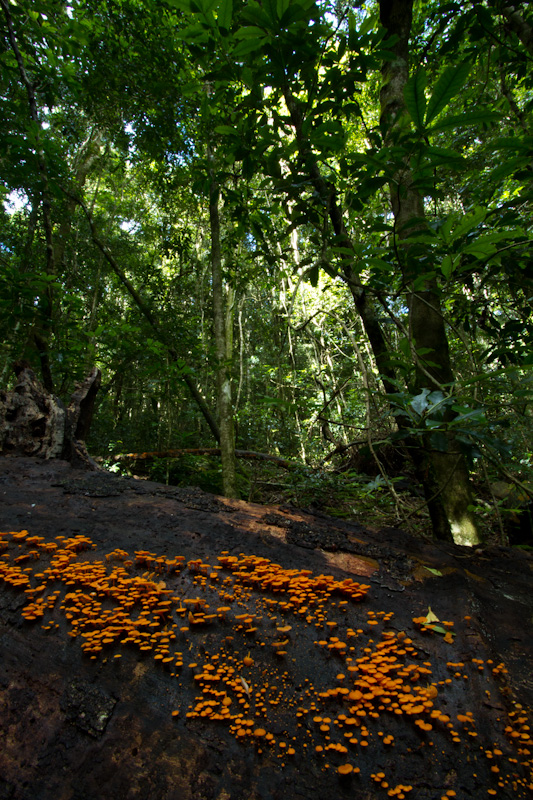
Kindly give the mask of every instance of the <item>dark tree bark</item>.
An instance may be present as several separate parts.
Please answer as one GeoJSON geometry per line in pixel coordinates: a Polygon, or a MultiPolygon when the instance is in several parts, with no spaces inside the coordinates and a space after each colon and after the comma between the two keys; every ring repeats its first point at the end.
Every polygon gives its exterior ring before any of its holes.
{"type": "Polygon", "coordinates": [[[501,13],[506,21],[507,27],[518,36],[521,42],[527,50],[529,54],[533,56],[533,29],[529,23],[524,19],[519,6],[515,5],[508,5],[504,4],[501,8],[501,13]]]}
{"type": "Polygon", "coordinates": [[[430,543],[394,529],[370,530],[361,525],[292,508],[262,507],[240,501],[214,502],[213,495],[122,478],[108,473],[81,475],[61,462],[24,458],[0,459],[2,531],[0,589],[0,796],[10,800],[55,800],[59,798],[216,800],[385,800],[396,797],[419,800],[453,797],[457,800],[532,800],[531,711],[533,705],[531,555],[515,548],[462,549],[446,543],[430,543]],[[207,602],[224,615],[187,624],[188,608],[207,602]],[[325,649],[326,623],[356,651],[325,649]],[[430,607],[450,632],[418,628],[430,607]],[[280,638],[279,625],[288,630],[285,656],[272,646],[280,638]],[[343,594],[354,581],[365,594],[359,602],[343,594]],[[326,739],[314,717],[334,719],[326,739]],[[344,777],[337,769],[348,762],[360,771],[344,777]],[[271,735],[270,741],[254,732],[260,726],[271,735]],[[210,575],[214,563],[224,567],[210,575]]]}
{"type": "Polygon", "coordinates": [[[75,466],[98,469],[96,464],[90,457],[83,442],[90,430],[96,395],[101,381],[101,372],[95,368],[73,393],[67,409],[60,399],[47,391],[36,377],[34,372],[23,362],[14,366],[18,382],[12,392],[0,391],[0,453],[7,455],[28,455],[41,457],[46,459],[63,458],[75,466]]]}
{"type": "MultiPolygon", "coordinates": [[[[439,288],[436,278],[418,274],[418,265],[409,261],[409,244],[402,244],[414,231],[425,227],[423,198],[414,185],[409,163],[406,158],[404,163],[396,172],[390,186],[390,193],[404,281],[409,288],[409,336],[415,361],[415,383],[412,388],[417,394],[424,389],[437,390],[453,386],[454,380],[445,325],[442,313],[439,288]],[[427,354],[422,356],[417,353],[421,348],[427,354]]],[[[416,467],[423,484],[434,531],[437,538],[452,540],[459,544],[474,545],[480,541],[475,518],[471,510],[473,503],[467,465],[453,434],[448,433],[446,450],[436,451],[428,436],[424,437],[424,448],[414,452],[416,467]]],[[[380,18],[389,35],[396,38],[391,48],[395,59],[385,62],[382,70],[383,84],[380,96],[382,125],[390,142],[398,131],[406,111],[404,103],[404,88],[409,76],[409,40],[411,28],[413,0],[380,0],[380,18]]]]}

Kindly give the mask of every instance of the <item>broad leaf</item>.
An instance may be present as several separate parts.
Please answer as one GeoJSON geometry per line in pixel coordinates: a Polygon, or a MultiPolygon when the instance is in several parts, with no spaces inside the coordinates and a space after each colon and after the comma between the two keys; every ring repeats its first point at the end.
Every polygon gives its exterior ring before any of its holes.
{"type": "Polygon", "coordinates": [[[254,38],[241,41],[235,47],[232,52],[232,56],[237,60],[241,57],[255,51],[259,51],[268,37],[263,37],[261,38],[254,38]]]}
{"type": "Polygon", "coordinates": [[[435,166],[448,164],[453,161],[466,163],[465,158],[457,152],[451,149],[431,146],[427,148],[427,153],[430,157],[429,161],[432,166],[435,166]]]}
{"type": "Polygon", "coordinates": [[[455,259],[449,254],[444,256],[441,263],[441,271],[444,277],[448,280],[452,274],[455,270],[456,266],[455,259]]]}
{"type": "Polygon", "coordinates": [[[503,116],[496,112],[480,109],[480,110],[457,115],[451,115],[445,117],[430,127],[430,132],[436,132],[450,128],[454,129],[463,126],[485,124],[498,122],[503,116]]]}
{"type": "Polygon", "coordinates": [[[265,35],[264,29],[253,25],[243,27],[236,31],[234,35],[235,39],[256,39],[265,35]]]}
{"type": "Polygon", "coordinates": [[[415,125],[418,130],[422,129],[424,125],[425,110],[426,108],[425,89],[427,84],[427,77],[425,69],[421,67],[407,82],[404,89],[404,98],[407,109],[415,125]]]}
{"type": "Polygon", "coordinates": [[[289,0],[277,0],[276,7],[277,14],[280,20],[282,18],[284,14],[287,10],[289,6],[289,0]]]}
{"type": "Polygon", "coordinates": [[[194,0],[199,5],[200,9],[203,14],[207,14],[215,9],[217,5],[217,0],[194,0]]]}
{"type": "Polygon", "coordinates": [[[490,176],[491,181],[497,184],[505,178],[529,166],[530,158],[519,156],[518,157],[504,158],[503,163],[500,163],[496,168],[491,171],[490,176]]]}
{"type": "Polygon", "coordinates": [[[443,109],[448,105],[450,101],[463,87],[467,79],[470,72],[470,64],[467,62],[463,62],[457,66],[447,68],[437,82],[427,106],[426,125],[430,124],[443,109]]]}
{"type": "Polygon", "coordinates": [[[464,235],[472,230],[482,222],[483,222],[487,214],[487,209],[477,206],[473,211],[463,216],[461,220],[454,230],[453,233],[453,240],[454,240],[464,235]]]}
{"type": "Polygon", "coordinates": [[[225,125],[220,125],[215,127],[214,131],[217,133],[224,135],[231,135],[235,136],[236,132],[235,128],[225,125]]]}
{"type": "Polygon", "coordinates": [[[218,9],[218,22],[219,26],[229,31],[231,25],[233,13],[233,4],[232,0],[221,0],[218,9]]]}
{"type": "Polygon", "coordinates": [[[423,389],[421,393],[413,398],[410,405],[417,415],[421,416],[428,407],[429,403],[427,398],[428,394],[428,389],[423,389]]]}
{"type": "Polygon", "coordinates": [[[167,0],[168,4],[172,7],[191,14],[191,5],[190,0],[167,0]]]}

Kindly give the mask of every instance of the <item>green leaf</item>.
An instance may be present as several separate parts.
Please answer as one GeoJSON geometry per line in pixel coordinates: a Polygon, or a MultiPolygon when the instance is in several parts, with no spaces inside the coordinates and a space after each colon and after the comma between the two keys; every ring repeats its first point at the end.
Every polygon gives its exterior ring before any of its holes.
{"type": "Polygon", "coordinates": [[[432,132],[435,132],[451,128],[457,128],[463,126],[485,124],[497,122],[502,119],[502,115],[496,112],[481,109],[478,111],[469,112],[458,115],[450,115],[437,122],[428,129],[432,132]]]}
{"type": "Polygon", "coordinates": [[[460,415],[453,419],[449,424],[456,427],[460,425],[467,419],[473,418],[477,418],[479,422],[485,423],[485,421],[483,409],[479,408],[476,408],[460,415]]]}
{"type": "Polygon", "coordinates": [[[231,25],[233,14],[233,0],[221,0],[218,9],[218,22],[219,26],[229,31],[231,25]]]}
{"type": "Polygon", "coordinates": [[[236,132],[235,128],[225,125],[219,125],[214,128],[214,132],[217,133],[224,135],[228,135],[235,136],[236,132]]]}
{"type": "Polygon", "coordinates": [[[470,66],[469,62],[463,62],[457,66],[447,68],[437,82],[427,106],[426,125],[432,122],[441,111],[447,106],[450,101],[463,87],[467,79],[470,72],[470,66]]]}
{"type": "Polygon", "coordinates": [[[424,565],[424,568],[432,574],[436,576],[440,577],[444,574],[442,572],[436,569],[431,568],[424,565]]]}
{"type": "Polygon", "coordinates": [[[512,158],[504,158],[503,163],[491,171],[490,178],[494,183],[498,183],[505,178],[526,167],[528,163],[529,159],[525,159],[524,157],[514,157],[512,158]]]}
{"type": "Polygon", "coordinates": [[[476,227],[482,222],[483,222],[487,214],[487,209],[479,206],[476,206],[472,212],[464,215],[459,223],[453,231],[453,240],[454,240],[468,233],[476,227]]]}
{"type": "Polygon", "coordinates": [[[213,11],[217,6],[219,0],[194,0],[199,6],[203,14],[207,14],[213,11]]]}
{"type": "Polygon", "coordinates": [[[404,99],[409,113],[413,122],[418,130],[423,129],[426,105],[425,90],[427,83],[427,77],[425,69],[421,67],[407,82],[404,89],[404,99]]]}
{"type": "Polygon", "coordinates": [[[464,157],[452,149],[436,147],[431,146],[427,148],[427,154],[431,157],[430,162],[432,166],[436,166],[440,164],[448,164],[452,161],[459,162],[464,162],[466,161],[464,157]]]}
{"type": "Polygon", "coordinates": [[[250,0],[244,7],[242,11],[242,18],[254,24],[269,28],[271,21],[260,5],[254,0],[250,0]]]}
{"type": "Polygon", "coordinates": [[[309,270],[308,275],[309,282],[310,282],[312,287],[314,288],[316,287],[318,283],[319,273],[319,268],[320,267],[316,266],[309,270]]]}
{"type": "Polygon", "coordinates": [[[441,431],[433,431],[430,436],[430,443],[432,448],[438,452],[447,452],[449,443],[447,438],[445,434],[441,431]]]}
{"type": "Polygon", "coordinates": [[[443,626],[439,625],[435,625],[431,623],[421,623],[426,627],[427,627],[433,631],[442,635],[445,635],[449,633],[451,636],[455,636],[455,632],[448,632],[443,626]]]}
{"type": "Polygon", "coordinates": [[[268,37],[264,36],[260,38],[256,38],[246,39],[238,43],[232,51],[232,55],[237,61],[241,57],[255,51],[259,51],[268,37]]]}
{"type": "Polygon", "coordinates": [[[263,37],[265,33],[263,29],[253,25],[243,27],[236,31],[234,35],[236,39],[240,39],[240,40],[263,37]]]}
{"type": "Polygon", "coordinates": [[[421,393],[414,397],[413,398],[410,404],[413,409],[417,415],[421,416],[428,407],[429,403],[427,398],[429,393],[427,389],[423,389],[421,393]]]}
{"type": "Polygon", "coordinates": [[[444,277],[448,280],[454,271],[456,267],[455,260],[450,254],[444,256],[441,263],[441,271],[444,277]]]}
{"type": "Polygon", "coordinates": [[[496,252],[497,248],[493,240],[494,237],[490,234],[478,237],[475,241],[464,248],[462,252],[474,255],[477,258],[484,258],[494,254],[496,252]]]}
{"type": "Polygon", "coordinates": [[[407,358],[412,358],[412,356],[409,339],[406,336],[399,340],[398,346],[402,354],[407,358]]]}
{"type": "Polygon", "coordinates": [[[376,26],[377,22],[377,14],[370,14],[366,9],[367,16],[363,21],[359,28],[359,36],[363,36],[368,33],[376,26]]]}
{"type": "Polygon", "coordinates": [[[191,5],[190,0],[167,0],[168,4],[172,7],[191,14],[191,5]]]}
{"type": "Polygon", "coordinates": [[[278,18],[281,19],[283,15],[287,10],[289,7],[289,0],[277,0],[276,7],[278,18]]]}

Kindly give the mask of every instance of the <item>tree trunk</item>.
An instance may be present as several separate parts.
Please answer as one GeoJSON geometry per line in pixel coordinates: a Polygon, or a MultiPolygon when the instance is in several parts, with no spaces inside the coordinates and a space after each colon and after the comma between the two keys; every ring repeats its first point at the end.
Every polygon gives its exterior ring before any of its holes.
{"type": "MultiPolygon", "coordinates": [[[[343,260],[343,277],[350,290],[371,346],[385,394],[397,393],[396,375],[390,361],[390,353],[374,302],[354,267],[353,244],[345,225],[343,212],[338,202],[335,186],[324,178],[304,132],[303,108],[286,83],[283,92],[303,159],[314,187],[326,208],[339,245],[346,251],[343,260]]],[[[439,539],[453,539],[456,543],[474,545],[479,539],[473,514],[468,509],[472,501],[467,467],[450,434],[448,438],[448,451],[444,453],[435,452],[428,440],[421,449],[417,441],[411,440],[411,452],[418,477],[424,487],[434,534],[439,539]]],[[[421,291],[411,290],[409,299],[410,315],[410,340],[415,348],[430,347],[429,361],[439,360],[439,367],[434,368],[418,360],[415,392],[426,386],[434,389],[453,382],[446,333],[441,312],[437,283],[434,279],[426,282],[421,291]]],[[[382,24],[399,39],[392,47],[396,59],[384,66],[384,84],[381,95],[382,116],[392,117],[391,130],[399,115],[404,112],[403,88],[408,77],[408,49],[412,12],[412,0],[381,0],[382,24]]],[[[423,200],[412,187],[410,169],[405,165],[391,194],[399,238],[405,238],[412,230],[413,220],[423,218],[423,200]]]]}
{"type": "Polygon", "coordinates": [[[222,275],[222,262],[220,236],[219,187],[212,175],[210,185],[209,210],[211,242],[211,258],[213,305],[213,316],[215,343],[217,388],[223,492],[226,497],[237,497],[235,466],[235,446],[231,378],[229,366],[231,353],[228,353],[228,344],[231,340],[226,331],[226,318],[224,290],[222,275]]]}
{"type": "Polygon", "coordinates": [[[511,31],[515,33],[529,53],[533,56],[533,29],[523,17],[520,12],[521,8],[511,5],[504,5],[501,9],[501,13],[505,19],[508,27],[511,31]]]}
{"type": "MultiPolygon", "coordinates": [[[[75,194],[81,196],[88,177],[93,167],[102,156],[102,136],[99,130],[93,128],[77,152],[72,169],[72,189],[75,194]]],[[[68,194],[66,198],[63,216],[54,244],[54,262],[59,267],[65,267],[65,251],[71,232],[74,214],[77,204],[74,194],[68,194]]]]}
{"type": "Polygon", "coordinates": [[[77,386],[66,409],[59,398],[48,392],[25,362],[21,362],[14,366],[18,382],[11,392],[0,391],[0,453],[7,455],[30,455],[47,459],[60,458],[68,460],[73,466],[94,469],[99,469],[87,452],[84,442],[89,432],[96,397],[101,381],[101,372],[95,367],[85,380],[77,386]]]}
{"type": "MultiPolygon", "coordinates": [[[[395,220],[395,235],[399,241],[405,281],[409,288],[409,337],[415,360],[415,383],[412,388],[417,395],[425,388],[431,390],[449,390],[454,381],[445,326],[441,308],[439,287],[435,277],[426,278],[418,273],[418,264],[409,263],[409,245],[401,243],[416,230],[425,226],[423,199],[413,184],[410,166],[407,159],[391,181],[391,202],[395,220]],[[416,352],[421,349],[427,354],[422,357],[416,352]]],[[[452,433],[447,434],[445,451],[435,450],[428,435],[424,437],[424,450],[415,453],[415,464],[423,484],[435,535],[438,539],[447,539],[463,545],[476,545],[480,541],[475,518],[471,510],[473,503],[467,465],[452,433]]],[[[406,112],[404,101],[404,88],[409,76],[409,39],[411,28],[413,0],[380,0],[380,19],[389,36],[397,38],[391,48],[395,57],[383,65],[383,83],[380,95],[382,124],[386,126],[388,140],[400,127],[402,118],[406,112]]]]}

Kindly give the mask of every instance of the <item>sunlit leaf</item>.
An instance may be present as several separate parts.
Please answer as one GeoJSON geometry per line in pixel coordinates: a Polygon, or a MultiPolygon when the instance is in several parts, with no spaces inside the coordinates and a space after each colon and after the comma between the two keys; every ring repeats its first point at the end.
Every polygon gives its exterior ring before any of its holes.
{"type": "Polygon", "coordinates": [[[423,389],[421,393],[413,398],[410,404],[415,413],[421,416],[428,407],[429,403],[427,397],[429,392],[428,389],[423,389]]]}

